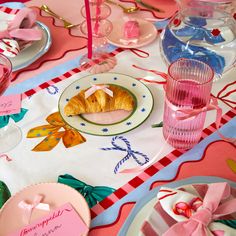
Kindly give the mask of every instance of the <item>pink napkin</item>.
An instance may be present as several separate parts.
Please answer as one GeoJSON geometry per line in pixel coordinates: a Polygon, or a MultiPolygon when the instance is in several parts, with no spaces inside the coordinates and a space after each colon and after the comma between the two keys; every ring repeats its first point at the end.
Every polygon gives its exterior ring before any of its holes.
{"type": "Polygon", "coordinates": [[[206,236],[210,235],[219,236],[225,236],[236,235],[236,229],[215,221],[221,219],[228,220],[236,218],[236,216],[230,215],[236,212],[236,190],[230,187],[228,183],[212,183],[214,184],[189,185],[179,189],[172,189],[164,187],[161,188],[157,196],[158,200],[150,216],[144,223],[141,229],[144,236],[156,236],[160,235],[167,236],[183,235],[188,236],[206,236]]]}
{"type": "Polygon", "coordinates": [[[9,57],[14,57],[22,50],[28,46],[34,41],[40,40],[42,37],[42,31],[35,26],[36,18],[36,12],[32,9],[28,8],[16,9],[12,9],[7,7],[1,6],[0,9],[0,53],[1,53],[9,57]]]}

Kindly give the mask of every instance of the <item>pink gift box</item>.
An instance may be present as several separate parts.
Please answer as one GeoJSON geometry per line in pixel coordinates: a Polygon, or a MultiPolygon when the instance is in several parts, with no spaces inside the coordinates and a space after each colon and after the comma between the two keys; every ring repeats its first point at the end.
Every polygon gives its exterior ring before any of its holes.
{"type": "Polygon", "coordinates": [[[139,23],[138,22],[134,20],[130,20],[130,21],[125,22],[124,27],[124,38],[129,39],[138,38],[140,35],[139,23]]]}

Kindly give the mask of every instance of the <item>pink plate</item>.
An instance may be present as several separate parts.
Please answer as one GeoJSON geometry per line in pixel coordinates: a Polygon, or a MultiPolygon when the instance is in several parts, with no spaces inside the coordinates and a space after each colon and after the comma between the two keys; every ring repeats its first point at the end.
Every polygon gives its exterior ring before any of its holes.
{"type": "Polygon", "coordinates": [[[132,48],[141,47],[146,45],[150,43],[155,40],[157,35],[157,31],[155,27],[152,23],[149,22],[144,20],[136,19],[138,21],[140,29],[140,36],[137,41],[138,42],[131,42],[128,44],[122,43],[124,42],[120,40],[122,39],[124,40],[123,32],[124,30],[123,29],[125,21],[122,18],[121,20],[113,22],[113,29],[109,36],[107,38],[108,42],[116,46],[124,48],[132,48]]]}
{"type": "MultiPolygon", "coordinates": [[[[0,211],[0,236],[6,236],[17,231],[19,229],[25,226],[22,215],[22,209],[18,207],[18,203],[23,200],[32,202],[36,194],[43,195],[43,203],[48,203],[52,211],[66,203],[70,203],[74,208],[88,227],[90,226],[91,217],[90,216],[90,210],[83,196],[78,192],[74,189],[66,185],[57,183],[43,183],[30,186],[24,189],[13,196],[8,200],[0,211]]],[[[50,213],[43,211],[37,209],[33,210],[30,223],[50,213]]]]}
{"type": "MultiPolygon", "coordinates": [[[[142,0],[143,3],[149,4],[149,5],[154,7],[163,10],[163,12],[159,12],[152,10],[152,11],[153,13],[156,17],[164,19],[165,18],[169,18],[173,16],[178,10],[178,1],[174,0],[142,0]]],[[[142,6],[142,4],[137,4],[143,9],[145,9],[145,7],[142,6]]],[[[151,10],[150,8],[146,8],[148,10],[151,10]]]]}

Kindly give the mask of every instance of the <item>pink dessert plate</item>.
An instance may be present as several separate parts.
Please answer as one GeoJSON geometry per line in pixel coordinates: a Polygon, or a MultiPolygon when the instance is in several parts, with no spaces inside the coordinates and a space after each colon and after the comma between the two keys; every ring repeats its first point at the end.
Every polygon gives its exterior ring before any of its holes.
{"type": "Polygon", "coordinates": [[[123,42],[124,38],[124,25],[125,21],[122,19],[123,20],[114,21],[113,24],[113,29],[109,36],[107,38],[108,42],[118,47],[127,48],[135,48],[144,46],[148,44],[149,44],[155,40],[157,35],[157,31],[154,25],[150,22],[144,20],[136,19],[138,21],[140,29],[140,35],[136,43],[131,41],[128,44],[123,42]]]}
{"type": "MultiPolygon", "coordinates": [[[[147,10],[151,10],[156,17],[161,18],[163,19],[172,17],[178,10],[178,2],[180,1],[172,0],[142,0],[143,3],[154,7],[162,10],[164,12],[158,12],[151,9],[151,6],[150,8],[146,7],[147,10]]],[[[146,8],[141,4],[140,4],[138,0],[135,0],[135,1],[139,7],[140,6],[143,10],[144,9],[146,8]]]]}
{"type": "MultiPolygon", "coordinates": [[[[88,206],[86,201],[82,195],[74,189],[66,185],[57,183],[42,183],[27,187],[21,191],[17,193],[8,200],[3,207],[0,212],[0,236],[6,236],[10,234],[15,232],[25,226],[22,215],[22,209],[18,205],[22,200],[26,201],[33,202],[35,196],[39,194],[39,195],[43,195],[43,203],[48,203],[52,212],[66,203],[70,203],[76,211],[87,226],[89,227],[91,219],[90,210],[88,206]]],[[[45,211],[34,209],[30,219],[30,223],[31,223],[41,218],[50,213],[48,210],[45,214],[45,211]]]]}

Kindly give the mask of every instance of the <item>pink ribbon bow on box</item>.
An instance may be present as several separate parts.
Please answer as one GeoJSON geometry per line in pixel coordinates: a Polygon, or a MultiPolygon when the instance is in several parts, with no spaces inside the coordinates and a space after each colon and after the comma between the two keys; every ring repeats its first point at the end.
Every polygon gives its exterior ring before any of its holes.
{"type": "Polygon", "coordinates": [[[108,89],[109,85],[95,85],[93,84],[85,93],[85,99],[86,99],[98,90],[102,90],[110,96],[113,97],[113,91],[112,91],[108,89]]]}
{"type": "Polygon", "coordinates": [[[0,39],[18,39],[27,41],[31,41],[40,40],[42,37],[42,32],[41,30],[32,28],[34,25],[36,21],[36,13],[33,9],[25,8],[21,8],[17,13],[13,19],[14,20],[9,21],[8,24],[7,28],[1,31],[0,32],[0,39]]]}
{"type": "Polygon", "coordinates": [[[49,204],[43,203],[41,203],[43,196],[41,195],[36,195],[34,198],[33,202],[31,204],[24,201],[19,202],[18,206],[24,210],[23,219],[26,224],[29,224],[31,218],[32,212],[34,209],[38,209],[46,211],[50,211],[50,209],[49,204]]]}

